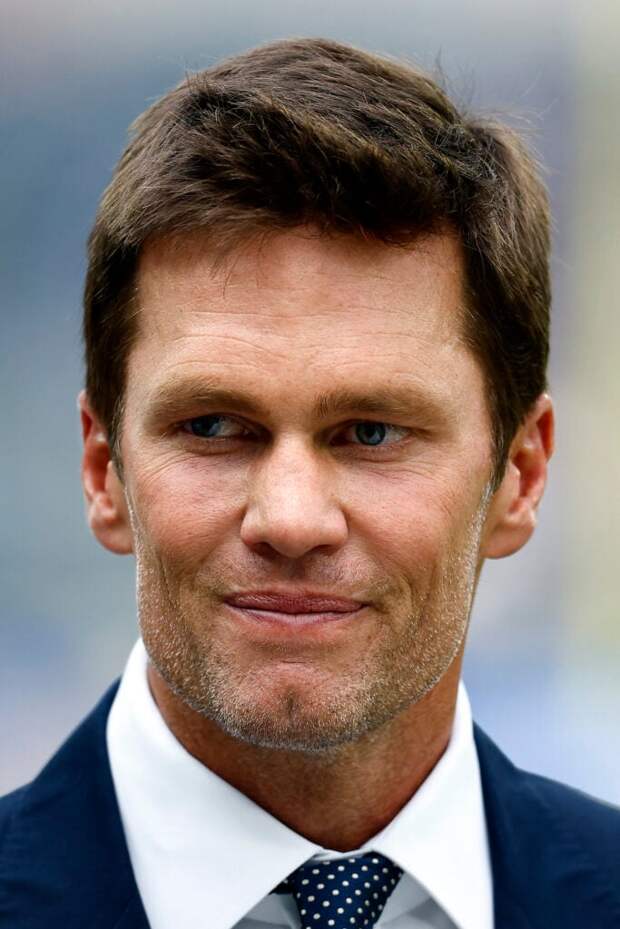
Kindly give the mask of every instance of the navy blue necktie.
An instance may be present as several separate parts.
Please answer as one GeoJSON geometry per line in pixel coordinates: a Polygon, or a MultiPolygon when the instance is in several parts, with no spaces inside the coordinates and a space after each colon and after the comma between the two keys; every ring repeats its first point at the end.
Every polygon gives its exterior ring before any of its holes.
{"type": "Polygon", "coordinates": [[[311,861],[301,866],[276,888],[277,892],[291,892],[299,910],[302,929],[372,929],[378,920],[389,896],[393,891],[403,872],[386,857],[378,853],[371,852],[362,856],[323,862],[311,861]]]}

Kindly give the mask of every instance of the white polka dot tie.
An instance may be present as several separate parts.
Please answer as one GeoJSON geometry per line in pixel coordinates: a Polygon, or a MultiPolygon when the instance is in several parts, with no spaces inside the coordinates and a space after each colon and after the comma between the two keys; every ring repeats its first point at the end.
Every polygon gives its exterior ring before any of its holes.
{"type": "Polygon", "coordinates": [[[401,877],[403,871],[381,854],[372,852],[359,857],[322,862],[310,862],[297,869],[276,889],[280,892],[291,892],[296,902],[300,916],[302,929],[372,929],[378,920],[387,900],[401,877]]]}

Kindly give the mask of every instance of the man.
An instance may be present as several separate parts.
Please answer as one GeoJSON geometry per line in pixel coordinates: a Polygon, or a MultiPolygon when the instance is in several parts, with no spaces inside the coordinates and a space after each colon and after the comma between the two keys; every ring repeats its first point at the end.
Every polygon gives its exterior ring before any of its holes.
{"type": "Polygon", "coordinates": [[[185,81],[142,115],[101,206],[91,238],[85,300],[86,388],[80,399],[84,439],[83,477],[90,527],[106,549],[136,556],[140,640],[121,679],[33,783],[2,801],[0,923],[12,929],[62,927],[220,929],[284,926],[498,929],[601,929],[620,925],[619,812],[558,784],[517,770],[473,724],[459,673],[472,600],[483,562],[516,552],[532,536],[553,444],[553,413],[545,382],[549,311],[547,201],[531,159],[512,132],[462,115],[429,77],[330,41],[280,42],[231,59],[185,81]]]}

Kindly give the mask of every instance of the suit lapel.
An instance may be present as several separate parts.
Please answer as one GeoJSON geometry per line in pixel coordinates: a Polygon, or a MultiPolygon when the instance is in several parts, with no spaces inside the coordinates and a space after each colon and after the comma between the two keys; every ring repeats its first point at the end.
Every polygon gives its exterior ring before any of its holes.
{"type": "Polygon", "coordinates": [[[538,924],[530,921],[520,901],[518,874],[523,864],[515,860],[510,847],[506,849],[505,842],[511,842],[506,821],[510,816],[508,794],[513,788],[513,778],[512,766],[478,727],[473,726],[480,767],[493,879],[495,929],[538,929],[538,924]]]}
{"type": "Polygon", "coordinates": [[[48,929],[126,929],[149,929],[134,879],[114,791],[106,748],[105,730],[108,712],[116,690],[115,684],[34,781],[22,791],[22,798],[5,837],[6,905],[0,912],[9,916],[7,924],[16,929],[44,926],[48,929]]]}

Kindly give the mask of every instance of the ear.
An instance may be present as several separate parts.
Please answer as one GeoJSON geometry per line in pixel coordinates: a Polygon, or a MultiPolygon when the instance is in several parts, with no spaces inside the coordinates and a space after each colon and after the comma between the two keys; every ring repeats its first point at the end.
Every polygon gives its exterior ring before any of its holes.
{"type": "Polygon", "coordinates": [[[97,540],[107,549],[117,554],[127,554],[133,552],[133,539],[124,490],[112,458],[107,432],[90,405],[86,392],[82,391],[78,397],[78,406],[81,418],[83,441],[83,451],[81,475],[86,502],[88,524],[97,540]]]}
{"type": "Polygon", "coordinates": [[[554,449],[554,417],[552,400],[547,394],[543,394],[538,399],[518,431],[511,445],[507,465],[502,482],[492,499],[486,519],[481,552],[482,558],[501,558],[515,553],[529,540],[536,526],[537,510],[546,485],[548,462],[554,449]]]}

